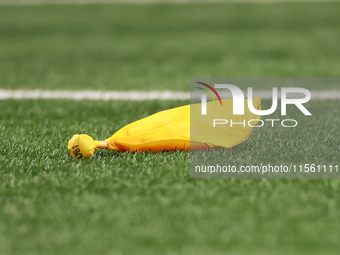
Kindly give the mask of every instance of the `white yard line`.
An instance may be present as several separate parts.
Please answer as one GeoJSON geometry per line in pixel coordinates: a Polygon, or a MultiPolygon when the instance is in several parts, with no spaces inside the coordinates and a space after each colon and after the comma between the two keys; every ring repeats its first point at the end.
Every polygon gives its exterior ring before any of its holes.
{"type": "Polygon", "coordinates": [[[9,99],[70,99],[81,100],[83,99],[96,100],[153,100],[157,99],[164,100],[175,100],[179,99],[181,100],[185,100],[190,98],[190,93],[188,92],[154,91],[147,92],[137,91],[59,91],[37,90],[0,90],[0,100],[9,99]]]}
{"type": "Polygon", "coordinates": [[[340,0],[0,0],[0,5],[47,5],[51,4],[55,5],[68,4],[157,4],[161,3],[174,4],[180,4],[201,3],[218,3],[229,2],[252,3],[264,3],[287,2],[339,2],[340,0]]]}
{"type": "MultiPolygon", "coordinates": [[[[0,100],[13,99],[61,99],[84,100],[84,99],[91,100],[100,100],[104,101],[111,100],[130,100],[134,101],[147,100],[190,100],[190,92],[155,91],[146,92],[140,91],[59,91],[37,90],[0,90],[0,100]]],[[[311,91],[312,96],[312,100],[340,99],[340,91],[333,90],[335,91],[311,91]]],[[[260,96],[264,99],[272,99],[272,92],[268,90],[269,91],[254,91],[254,97],[260,96]]],[[[199,98],[201,98],[199,93],[194,96],[199,98]]],[[[223,96],[223,98],[230,98],[230,96],[223,96]]]]}

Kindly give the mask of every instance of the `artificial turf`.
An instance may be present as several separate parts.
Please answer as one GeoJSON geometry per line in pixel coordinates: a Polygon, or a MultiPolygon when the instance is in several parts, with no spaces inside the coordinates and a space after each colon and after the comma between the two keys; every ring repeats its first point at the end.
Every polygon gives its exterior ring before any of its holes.
{"type": "MultiPolygon", "coordinates": [[[[73,160],[66,150],[67,140],[75,133],[86,133],[97,139],[106,139],[124,125],[158,111],[189,103],[182,101],[108,101],[8,100],[0,102],[0,254],[242,254],[339,254],[339,206],[340,183],[339,179],[190,179],[189,153],[181,151],[154,153],[123,153],[100,150],[89,160],[73,160]]],[[[340,31],[340,3],[265,3],[123,5],[0,6],[0,89],[47,89],[160,90],[189,91],[190,78],[206,77],[339,77],[340,31]]],[[[322,101],[312,100],[307,107],[313,115],[310,119],[290,110],[290,116],[299,120],[299,126],[290,132],[280,127],[255,129],[247,141],[231,149],[215,150],[232,164],[287,163],[339,164],[339,101],[322,101]]],[[[309,89],[340,89],[336,84],[325,87],[314,84],[309,89]]],[[[271,89],[270,84],[262,89],[271,89]]]]}
{"type": "Polygon", "coordinates": [[[212,77],[261,77],[340,77],[340,66],[338,57],[340,53],[340,2],[322,3],[291,3],[252,3],[152,5],[94,5],[0,6],[0,88],[50,89],[161,90],[189,91],[189,78],[212,77]]]}
{"type": "MultiPolygon", "coordinates": [[[[67,140],[75,133],[86,133],[97,139],[105,139],[126,124],[155,112],[188,103],[183,101],[148,101],[140,102],[108,101],[6,100],[0,102],[0,135],[1,139],[0,160],[0,254],[309,254],[337,254],[339,250],[340,207],[339,203],[340,179],[190,179],[189,153],[181,151],[154,153],[122,153],[103,150],[95,152],[94,158],[86,160],[73,160],[67,151],[67,140]]],[[[278,127],[271,130],[254,130],[248,141],[228,151],[231,163],[250,164],[254,161],[280,159],[285,161],[326,160],[336,163],[339,152],[339,135],[335,132],[339,122],[338,101],[314,101],[309,103],[308,108],[313,114],[312,120],[301,123],[302,127],[291,132],[278,127]],[[276,144],[272,137],[285,137],[289,138],[285,143],[281,140],[276,144]],[[292,149],[305,152],[307,158],[301,158],[301,154],[293,154],[292,149]],[[283,152],[281,156],[276,153],[281,148],[283,152]]]]}

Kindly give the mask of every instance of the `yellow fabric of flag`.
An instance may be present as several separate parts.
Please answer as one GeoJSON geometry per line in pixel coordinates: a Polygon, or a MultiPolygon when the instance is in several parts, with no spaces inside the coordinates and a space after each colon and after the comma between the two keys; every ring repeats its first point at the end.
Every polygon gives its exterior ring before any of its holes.
{"type": "MultiPolygon", "coordinates": [[[[211,148],[220,146],[229,148],[247,140],[254,126],[256,126],[261,117],[252,113],[248,109],[248,103],[245,99],[245,115],[233,115],[233,99],[228,100],[222,100],[223,106],[211,102],[207,103],[208,115],[201,115],[201,104],[188,105],[162,111],[132,123],[122,128],[105,141],[95,141],[89,136],[84,134],[72,136],[68,144],[68,149],[71,155],[75,158],[91,158],[95,150],[99,148],[105,148],[111,150],[117,150],[123,152],[128,151],[133,152],[146,151],[181,150],[190,150],[211,148]],[[239,123],[245,123],[245,125],[237,124],[232,126],[228,125],[220,125],[213,127],[213,119],[222,119],[239,123]],[[253,120],[250,127],[248,123],[249,120],[253,120]]],[[[261,109],[261,97],[253,99],[254,108],[261,109]]]]}

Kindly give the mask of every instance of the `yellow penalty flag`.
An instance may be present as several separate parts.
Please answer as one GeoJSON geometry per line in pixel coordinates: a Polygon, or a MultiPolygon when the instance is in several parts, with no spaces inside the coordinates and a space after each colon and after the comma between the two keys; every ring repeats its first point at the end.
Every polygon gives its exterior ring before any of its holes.
{"type": "MultiPolygon", "coordinates": [[[[248,139],[252,130],[258,123],[261,117],[249,111],[247,99],[244,101],[245,107],[245,111],[244,115],[233,115],[233,99],[222,100],[223,105],[217,105],[212,102],[207,103],[208,115],[201,115],[201,104],[188,105],[162,111],[134,122],[122,128],[105,141],[97,141],[85,134],[76,134],[68,141],[68,149],[73,158],[91,158],[95,150],[102,148],[124,152],[154,151],[189,150],[204,149],[218,147],[225,147],[230,148],[248,139]],[[235,123],[247,123],[252,120],[252,125],[220,125],[213,127],[212,119],[232,120],[235,123]]],[[[261,97],[253,98],[254,109],[261,110],[261,97]]]]}

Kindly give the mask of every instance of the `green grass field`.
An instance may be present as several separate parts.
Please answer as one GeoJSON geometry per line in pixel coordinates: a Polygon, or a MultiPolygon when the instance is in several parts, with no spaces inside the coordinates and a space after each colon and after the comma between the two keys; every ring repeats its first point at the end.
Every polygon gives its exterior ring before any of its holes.
{"type": "MultiPolygon", "coordinates": [[[[263,255],[338,254],[340,233],[340,179],[190,179],[189,153],[181,151],[154,153],[122,153],[103,150],[95,152],[94,158],[86,160],[73,160],[67,151],[67,141],[74,133],[86,133],[99,140],[107,138],[124,125],[159,111],[190,103],[186,101],[142,101],[0,100],[0,254],[149,254],[259,254],[263,255]]],[[[339,77],[340,29],[340,3],[305,3],[243,4],[160,5],[0,6],[0,89],[46,89],[161,90],[188,91],[192,77],[339,77]]],[[[290,116],[301,120],[300,126],[291,132],[280,128],[255,129],[247,141],[229,150],[220,151],[234,165],[264,162],[339,164],[339,100],[312,101],[307,106],[314,116],[310,119],[302,119],[298,112],[292,112],[290,116]]],[[[339,89],[335,84],[326,89],[339,89]]],[[[312,86],[320,90],[325,88],[312,86]]]]}
{"type": "MultiPolygon", "coordinates": [[[[339,200],[340,180],[333,179],[190,179],[189,166],[189,154],[181,151],[158,153],[123,153],[107,151],[96,151],[94,159],[74,161],[66,150],[67,140],[75,133],[87,133],[98,139],[104,139],[126,124],[160,110],[184,104],[180,101],[158,101],[136,102],[113,101],[109,102],[27,100],[15,101],[0,101],[0,132],[2,144],[0,159],[1,180],[0,193],[0,254],[306,254],[337,254],[339,247],[339,200]]],[[[339,134],[330,137],[329,133],[340,121],[338,116],[333,123],[332,119],[338,112],[336,106],[338,101],[314,103],[310,108],[318,118],[305,127],[306,133],[302,134],[301,129],[293,134],[278,127],[271,131],[271,136],[284,137],[289,135],[291,143],[281,158],[286,161],[298,162],[319,158],[324,161],[336,162],[339,154],[339,134]],[[316,144],[328,150],[317,155],[316,144]],[[310,156],[300,158],[304,151],[310,156]],[[331,110],[328,115],[321,115],[326,110],[331,110]]],[[[231,164],[253,164],[262,160],[272,162],[279,159],[276,152],[282,146],[266,136],[266,132],[256,130],[248,141],[228,151],[231,164]]]]}
{"type": "Polygon", "coordinates": [[[247,4],[243,3],[186,5],[122,5],[48,6],[0,6],[0,88],[93,89],[176,90],[189,91],[189,78],[212,77],[238,77],[242,78],[257,77],[340,77],[340,65],[337,57],[340,53],[340,3],[306,3],[247,4]]]}

